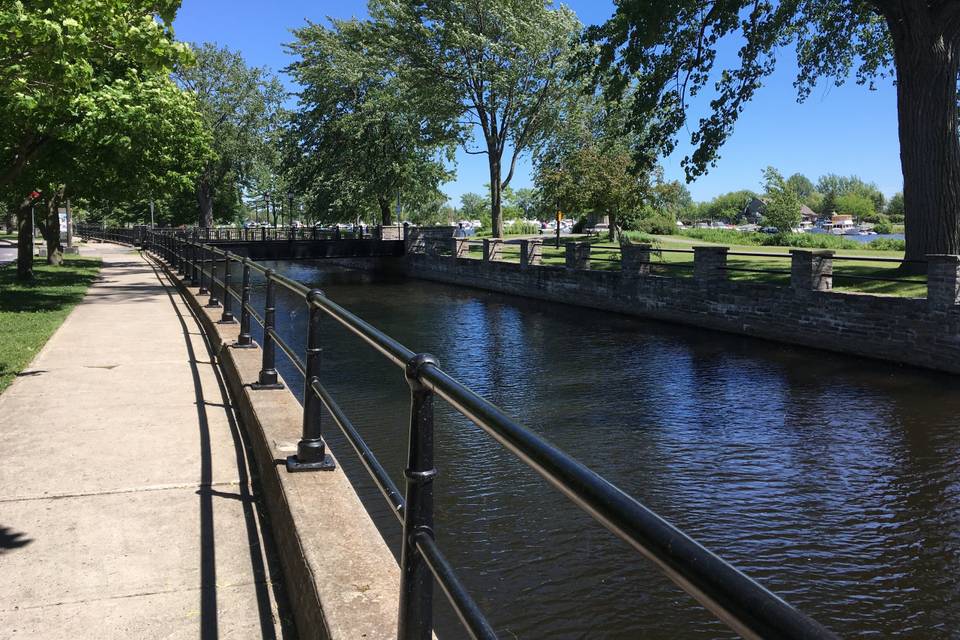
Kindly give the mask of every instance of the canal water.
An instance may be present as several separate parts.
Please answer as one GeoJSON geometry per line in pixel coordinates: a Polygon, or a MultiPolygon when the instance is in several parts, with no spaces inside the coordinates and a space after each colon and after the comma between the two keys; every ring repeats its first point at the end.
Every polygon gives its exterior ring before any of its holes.
{"type": "MultiPolygon", "coordinates": [[[[845,637],[947,638],[960,630],[960,379],[883,363],[567,306],[302,262],[273,264],[293,279],[324,289],[329,296],[414,350],[435,353],[445,370],[631,494],[752,577],[845,637]]],[[[489,437],[437,401],[436,510],[439,543],[502,638],[724,638],[732,635],[639,555],[586,516],[489,437]]],[[[409,396],[401,371],[328,319],[325,325],[322,378],[401,487],[409,396]]],[[[395,553],[401,530],[333,423],[326,421],[328,440],[395,553]]],[[[304,347],[306,310],[280,292],[278,328],[299,351],[304,347]]],[[[447,606],[437,605],[438,631],[444,639],[465,635],[447,606]]],[[[299,394],[302,384],[294,369],[283,361],[278,367],[299,394]]]]}

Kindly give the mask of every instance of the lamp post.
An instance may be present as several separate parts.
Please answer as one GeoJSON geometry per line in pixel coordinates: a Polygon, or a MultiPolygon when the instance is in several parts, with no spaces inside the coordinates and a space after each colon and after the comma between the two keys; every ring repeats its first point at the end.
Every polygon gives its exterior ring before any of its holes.
{"type": "Polygon", "coordinates": [[[294,207],[293,209],[294,194],[288,191],[286,195],[287,197],[289,222],[289,226],[293,227],[294,217],[294,207]]]}
{"type": "Polygon", "coordinates": [[[271,196],[269,191],[264,193],[265,206],[266,220],[268,223],[272,223],[271,216],[270,208],[271,200],[271,196]]]}

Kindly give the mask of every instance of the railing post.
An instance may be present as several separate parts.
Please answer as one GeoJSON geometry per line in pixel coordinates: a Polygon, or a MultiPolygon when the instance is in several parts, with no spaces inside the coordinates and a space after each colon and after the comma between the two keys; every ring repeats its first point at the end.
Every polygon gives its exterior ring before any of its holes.
{"type": "Polygon", "coordinates": [[[206,253],[206,245],[199,245],[197,247],[199,271],[199,286],[198,295],[208,295],[209,291],[206,286],[206,275],[205,271],[206,253]]]}
{"type": "Polygon", "coordinates": [[[565,266],[569,269],[590,269],[590,261],[591,245],[587,242],[568,242],[565,246],[565,266]]]}
{"type": "Polygon", "coordinates": [[[927,262],[927,300],[929,309],[944,311],[955,308],[960,302],[960,256],[947,254],[928,254],[926,258],[927,262]]]}
{"type": "Polygon", "coordinates": [[[230,285],[232,277],[231,270],[231,265],[232,261],[230,252],[226,252],[223,260],[224,268],[222,297],[223,311],[219,322],[223,324],[231,324],[236,322],[232,309],[232,295],[230,291],[230,285]]]}
{"type": "Polygon", "coordinates": [[[189,270],[190,274],[190,286],[198,287],[197,251],[197,247],[196,243],[191,241],[188,246],[188,250],[190,258],[190,266],[189,270]]]}
{"type": "Polygon", "coordinates": [[[322,436],[322,403],[312,385],[320,383],[319,376],[322,352],[321,345],[321,327],[322,311],[317,303],[323,295],[322,291],[314,289],[307,294],[307,303],[309,308],[308,335],[305,364],[302,436],[298,443],[296,455],[286,457],[287,472],[323,470],[335,470],[335,464],[331,456],[327,454],[322,436]]]}
{"type": "Polygon", "coordinates": [[[209,289],[210,295],[206,307],[211,308],[216,308],[220,307],[220,302],[217,296],[216,288],[217,284],[217,262],[216,255],[211,248],[210,253],[210,284],[209,289]]]}
{"type": "Polygon", "coordinates": [[[244,257],[242,261],[243,272],[242,272],[241,295],[240,324],[240,331],[237,342],[233,346],[237,348],[253,348],[254,346],[250,330],[250,313],[249,309],[251,285],[250,284],[250,268],[248,258],[244,257]]]}
{"type": "Polygon", "coordinates": [[[523,268],[542,264],[542,251],[543,241],[539,239],[525,239],[520,241],[520,267],[523,268]]]}
{"type": "Polygon", "coordinates": [[[177,259],[178,263],[178,273],[181,278],[185,277],[187,273],[187,263],[185,253],[185,247],[184,242],[181,238],[177,237],[175,239],[175,244],[178,257],[177,259]]]}
{"type": "Polygon", "coordinates": [[[279,383],[278,376],[275,366],[275,353],[276,347],[272,332],[275,326],[275,285],[273,281],[273,270],[267,270],[265,274],[266,280],[266,290],[264,316],[262,355],[262,364],[258,379],[251,387],[255,389],[284,389],[283,383],[279,383]]]}
{"type": "Polygon", "coordinates": [[[466,238],[461,238],[455,237],[450,239],[451,247],[451,253],[454,260],[467,257],[469,249],[469,244],[466,238]]]}
{"type": "Polygon", "coordinates": [[[817,291],[828,291],[832,289],[833,259],[834,252],[829,250],[790,249],[791,259],[791,286],[796,292],[817,291]]]}
{"type": "Polygon", "coordinates": [[[694,246],[694,278],[701,281],[710,282],[723,281],[727,279],[726,264],[727,266],[727,254],[730,247],[718,246],[694,246]]]}
{"type": "Polygon", "coordinates": [[[651,272],[651,253],[652,245],[648,243],[642,243],[640,244],[625,244],[621,245],[621,271],[623,275],[636,276],[648,276],[651,272]]]}
{"type": "Polygon", "coordinates": [[[501,257],[503,242],[502,238],[485,238],[483,241],[483,262],[486,263],[496,261],[500,261],[501,257]]]}
{"type": "Polygon", "coordinates": [[[421,383],[420,377],[425,366],[437,366],[436,358],[428,354],[418,354],[406,364],[405,376],[411,392],[411,407],[408,440],[408,457],[405,472],[405,504],[401,558],[401,577],[398,628],[397,636],[399,640],[428,640],[432,639],[433,576],[424,558],[417,548],[416,539],[419,535],[433,536],[433,481],[436,475],[433,458],[434,423],[433,416],[433,392],[421,383]]]}
{"type": "Polygon", "coordinates": [[[265,227],[261,227],[260,232],[261,230],[261,241],[264,242],[266,241],[266,229],[265,227]]]}

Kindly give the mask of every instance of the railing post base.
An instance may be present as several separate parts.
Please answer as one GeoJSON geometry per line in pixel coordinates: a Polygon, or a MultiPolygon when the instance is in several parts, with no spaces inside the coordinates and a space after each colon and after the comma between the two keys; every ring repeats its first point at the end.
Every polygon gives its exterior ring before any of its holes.
{"type": "Polygon", "coordinates": [[[271,383],[262,383],[258,381],[250,384],[249,388],[253,390],[281,390],[285,388],[285,384],[277,382],[271,383]]]}
{"type": "Polygon", "coordinates": [[[319,471],[330,471],[336,469],[336,464],[330,454],[325,454],[322,460],[314,462],[301,462],[299,453],[296,455],[291,455],[286,458],[286,468],[288,472],[319,471]]]}

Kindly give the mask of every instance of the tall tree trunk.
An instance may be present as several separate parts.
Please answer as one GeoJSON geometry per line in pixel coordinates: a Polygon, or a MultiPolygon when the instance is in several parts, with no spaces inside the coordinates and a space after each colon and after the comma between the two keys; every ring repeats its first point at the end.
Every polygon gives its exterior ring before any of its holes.
{"type": "Polygon", "coordinates": [[[609,240],[612,242],[617,242],[619,239],[618,219],[616,214],[613,210],[608,213],[608,219],[609,227],[608,232],[609,240]]]}
{"type": "Polygon", "coordinates": [[[501,165],[499,156],[494,152],[489,153],[489,167],[490,177],[492,236],[498,238],[503,237],[504,231],[502,212],[501,165]]]}
{"type": "Polygon", "coordinates": [[[382,225],[387,226],[391,225],[392,221],[390,205],[390,199],[386,197],[381,196],[377,198],[379,204],[382,225]]]}
{"type": "Polygon", "coordinates": [[[202,176],[198,181],[196,194],[199,207],[198,225],[202,228],[208,228],[213,226],[213,188],[208,179],[202,176]]]}
{"type": "Polygon", "coordinates": [[[21,281],[28,281],[33,280],[33,246],[32,242],[33,230],[31,208],[33,204],[32,199],[27,199],[21,205],[17,214],[18,228],[17,279],[21,281]]]}
{"type": "Polygon", "coordinates": [[[47,210],[46,221],[41,227],[47,247],[47,255],[46,260],[47,264],[57,266],[61,265],[63,261],[63,253],[61,241],[61,236],[59,220],[59,203],[63,196],[65,188],[62,184],[58,189],[52,190],[47,202],[47,210]]]}
{"type": "Polygon", "coordinates": [[[901,20],[888,20],[894,46],[897,81],[897,96],[901,162],[904,181],[906,260],[923,260],[926,254],[960,254],[960,140],[958,134],[957,84],[960,60],[956,35],[943,37],[940,25],[929,24],[929,20],[907,15],[901,20]]]}

